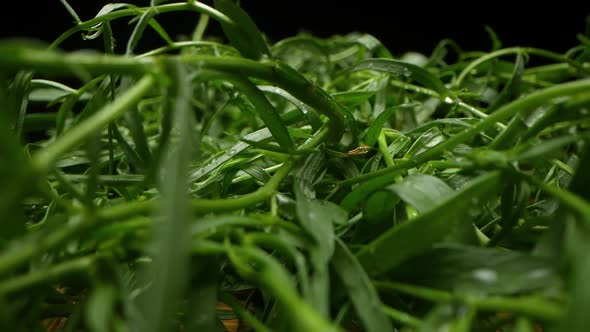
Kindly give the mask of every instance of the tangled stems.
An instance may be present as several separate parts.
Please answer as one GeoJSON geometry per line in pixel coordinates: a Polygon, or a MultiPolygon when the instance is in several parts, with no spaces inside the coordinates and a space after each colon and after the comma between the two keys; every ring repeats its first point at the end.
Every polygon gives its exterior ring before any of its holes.
{"type": "MultiPolygon", "coordinates": [[[[62,76],[75,76],[108,74],[141,76],[147,74],[153,75],[164,81],[161,59],[157,57],[146,57],[139,59],[120,56],[108,56],[84,53],[64,54],[55,51],[38,49],[22,44],[8,42],[0,45],[0,70],[11,72],[18,70],[33,70],[37,72],[62,76]]],[[[167,57],[173,61],[177,60],[204,70],[208,69],[229,74],[235,74],[264,80],[283,89],[329,118],[329,126],[328,141],[334,144],[340,141],[345,128],[345,118],[348,111],[317,85],[286,65],[274,61],[261,62],[235,57],[220,57],[201,55],[185,55],[176,57],[167,57]]]]}
{"type": "Polygon", "coordinates": [[[150,10],[154,11],[156,13],[164,13],[180,11],[186,11],[190,10],[199,12],[215,19],[220,22],[223,22],[229,24],[234,24],[234,22],[225,15],[217,10],[198,1],[188,2],[184,3],[179,3],[167,4],[150,7],[139,8],[135,7],[125,9],[121,9],[107,14],[101,15],[87,21],[79,23],[62,34],[50,45],[50,48],[56,48],[69,37],[78,32],[90,29],[100,24],[124,17],[141,15],[150,10]]]}
{"type": "Polygon", "coordinates": [[[486,52],[464,52],[451,42],[442,42],[425,65],[417,66],[392,57],[383,45],[370,35],[353,34],[326,39],[301,35],[270,46],[250,16],[231,0],[215,0],[211,7],[194,0],[171,3],[153,0],[146,8],[123,2],[104,6],[94,18],[83,22],[65,0],[60,0],[76,22],[50,46],[0,40],[0,99],[10,114],[6,119],[21,144],[5,129],[2,150],[9,152],[0,172],[2,176],[0,217],[4,232],[0,238],[0,302],[27,299],[26,307],[9,308],[0,321],[9,330],[43,329],[46,318],[66,318],[71,329],[114,329],[115,325],[137,330],[161,330],[165,326],[208,330],[226,318],[214,309],[219,300],[228,303],[242,322],[258,331],[289,329],[300,331],[335,331],[359,324],[366,331],[450,329],[513,329],[516,318],[526,323],[589,325],[585,302],[587,228],[590,211],[586,192],[588,157],[581,152],[588,140],[590,81],[571,81],[588,76],[588,60],[582,52],[587,41],[563,55],[539,49],[514,47],[486,52]],[[200,18],[189,41],[176,41],[157,15],[181,11],[200,18]],[[89,52],[64,52],[58,49],[67,38],[81,36],[85,39],[102,38],[105,55],[89,52]],[[229,45],[207,40],[204,35],[209,19],[219,22],[229,45]],[[166,46],[142,53],[151,28],[166,46]],[[565,232],[554,232],[552,216],[565,215],[555,208],[569,212],[565,232]],[[527,55],[558,61],[548,66],[525,68],[527,55]],[[115,27],[124,20],[135,26],[125,44],[115,27]],[[383,296],[391,291],[405,296],[408,307],[383,296]],[[39,107],[57,107],[55,114],[38,114],[39,107]],[[428,261],[428,280],[422,279],[424,256],[428,261]],[[454,47],[457,56],[446,57],[446,46],[454,47]],[[568,244],[566,252],[546,240],[568,244]],[[115,55],[115,36],[124,55],[115,55]],[[503,60],[519,55],[514,66],[503,60]]]}
{"type": "MultiPolygon", "coordinates": [[[[0,275],[21,266],[40,252],[48,250],[64,244],[71,239],[85,231],[92,228],[101,223],[123,219],[142,214],[147,215],[152,213],[158,208],[157,201],[147,201],[141,202],[137,201],[101,209],[96,216],[84,216],[85,212],[83,211],[82,221],[70,226],[63,227],[41,240],[32,238],[18,246],[6,251],[0,255],[0,275]]],[[[275,194],[280,183],[286,176],[293,165],[293,161],[287,161],[265,185],[256,191],[233,199],[195,199],[191,201],[191,208],[198,214],[204,214],[212,212],[226,212],[240,209],[260,203],[268,199],[275,194]]]]}
{"type": "Polygon", "coordinates": [[[542,105],[555,98],[572,96],[578,94],[590,94],[590,80],[585,79],[556,85],[542,90],[534,92],[527,96],[507,104],[488,116],[487,118],[451,137],[432,148],[420,154],[409,160],[400,162],[393,166],[352,178],[341,181],[339,185],[348,185],[362,182],[374,179],[391,183],[393,182],[393,175],[401,171],[416,167],[422,164],[440,156],[446,151],[448,151],[460,144],[489,129],[497,123],[512,117],[518,113],[533,109],[542,105]]]}
{"type": "Polygon", "coordinates": [[[146,75],[141,79],[133,87],[114,102],[106,106],[70,130],[64,135],[59,138],[52,144],[36,153],[32,159],[33,169],[40,173],[44,173],[48,172],[59,157],[90,137],[104,129],[109,123],[121,117],[130,108],[135,106],[156,83],[155,78],[151,75],[146,75]]]}
{"type": "Polygon", "coordinates": [[[527,315],[548,321],[554,321],[562,318],[564,313],[562,307],[554,303],[550,302],[538,297],[529,296],[518,298],[502,297],[498,296],[492,297],[480,297],[469,295],[456,294],[434,289],[395,282],[383,281],[375,281],[374,284],[379,289],[399,292],[407,294],[426,300],[441,303],[450,303],[459,301],[483,311],[487,311],[508,310],[515,313],[527,315]]]}
{"type": "Polygon", "coordinates": [[[77,274],[89,273],[96,259],[94,256],[85,256],[58,264],[46,269],[41,269],[21,277],[16,278],[3,282],[0,287],[0,296],[38,285],[48,283],[56,280],[60,280],[66,276],[77,274]]]}
{"type": "Polygon", "coordinates": [[[460,87],[466,77],[475,69],[480,65],[486,62],[499,57],[510,54],[531,54],[536,55],[550,59],[563,62],[567,61],[567,58],[560,54],[541,49],[528,47],[510,47],[486,54],[468,64],[461,72],[454,83],[455,87],[460,87]]]}
{"type": "MultiPolygon", "coordinates": [[[[83,221],[60,229],[39,241],[33,238],[12,249],[0,254],[0,276],[24,264],[40,252],[54,248],[62,245],[79,234],[100,224],[128,218],[139,215],[150,215],[157,209],[157,200],[150,201],[136,201],[110,207],[105,207],[97,211],[92,215],[86,215],[87,211],[83,210],[80,217],[83,221]]],[[[222,199],[193,199],[190,204],[195,214],[204,214],[214,212],[227,212],[241,209],[264,202],[274,195],[283,179],[287,176],[294,164],[294,160],[288,160],[282,165],[265,185],[253,192],[236,198],[222,199]]],[[[327,129],[323,128],[299,148],[303,150],[311,149],[321,144],[327,133],[327,129]]]]}
{"type": "MultiPolygon", "coordinates": [[[[193,199],[191,202],[191,207],[196,214],[203,214],[215,212],[227,212],[242,209],[265,201],[275,194],[281,182],[288,174],[295,162],[292,159],[285,161],[267,183],[254,192],[236,198],[224,199],[193,199]]],[[[105,221],[111,221],[123,219],[136,215],[152,213],[156,207],[155,201],[136,201],[102,209],[98,214],[99,219],[105,221]]],[[[328,130],[323,128],[312,138],[301,146],[299,150],[306,150],[311,149],[319,145],[325,137],[328,130]]]]}

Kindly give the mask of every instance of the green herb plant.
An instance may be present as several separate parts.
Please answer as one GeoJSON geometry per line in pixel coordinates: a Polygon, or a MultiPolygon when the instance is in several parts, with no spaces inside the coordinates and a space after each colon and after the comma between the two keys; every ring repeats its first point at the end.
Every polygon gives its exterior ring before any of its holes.
{"type": "Polygon", "coordinates": [[[466,52],[451,40],[443,40],[430,55],[409,53],[395,57],[371,35],[356,33],[324,39],[301,34],[270,45],[247,14],[231,0],[216,0],[212,7],[197,1],[166,3],[153,1],[147,8],[125,3],[108,4],[93,18],[83,22],[66,0],[61,1],[76,23],[50,45],[20,40],[0,40],[0,331],[225,331],[224,320],[238,318],[241,331],[584,331],[590,324],[590,144],[590,38],[580,34],[580,45],[563,54],[527,47],[501,48],[496,38],[491,52],[466,52]],[[183,11],[195,12],[195,31],[182,41],[174,41],[158,21],[159,15],[183,11]],[[104,53],[86,51],[60,52],[60,43],[79,35],[104,41],[104,53]],[[153,30],[165,46],[139,53],[145,30],[153,30]],[[134,28],[125,44],[110,25],[114,20],[129,20],[134,28]],[[209,23],[220,24],[229,45],[204,37],[209,23]]]}

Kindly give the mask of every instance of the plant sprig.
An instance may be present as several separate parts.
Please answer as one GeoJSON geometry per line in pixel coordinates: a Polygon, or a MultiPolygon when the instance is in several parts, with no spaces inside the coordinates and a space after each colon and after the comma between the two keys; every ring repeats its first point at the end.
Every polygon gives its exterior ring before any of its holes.
{"type": "Polygon", "coordinates": [[[491,52],[465,52],[451,40],[444,41],[421,63],[391,54],[375,37],[356,33],[323,39],[301,34],[270,45],[249,16],[231,0],[218,0],[212,7],[197,1],[162,4],[154,0],[148,8],[123,3],[106,5],[94,18],[83,22],[66,0],[62,2],[76,23],[48,46],[32,41],[0,40],[0,156],[0,327],[4,330],[48,330],[47,317],[65,322],[65,330],[112,331],[220,330],[234,316],[255,331],[344,331],[359,327],[365,331],[426,331],[439,329],[509,331],[534,327],[571,332],[590,325],[586,310],[590,297],[587,285],[590,208],[589,146],[590,62],[581,52],[587,41],[563,54],[530,47],[503,48],[493,32],[491,52]],[[175,41],[157,20],[158,14],[192,11],[201,16],[190,41],[175,41]],[[60,43],[78,34],[87,39],[104,37],[104,53],[59,51],[60,43]],[[135,26],[123,54],[115,54],[111,21],[128,18],[135,26]],[[146,29],[154,29],[166,45],[135,56],[146,29]],[[206,35],[210,19],[219,23],[229,44],[210,41],[206,35]],[[541,57],[553,63],[532,67],[528,57],[541,57]],[[447,58],[447,48],[457,53],[456,61],[447,58]],[[57,112],[37,112],[48,105],[57,112]],[[227,303],[234,311],[219,310],[227,303]]]}

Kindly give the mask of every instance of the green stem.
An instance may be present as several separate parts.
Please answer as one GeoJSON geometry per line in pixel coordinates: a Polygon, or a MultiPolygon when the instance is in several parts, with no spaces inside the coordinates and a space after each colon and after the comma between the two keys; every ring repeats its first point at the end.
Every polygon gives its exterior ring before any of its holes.
{"type": "Polygon", "coordinates": [[[87,256],[70,260],[50,267],[46,269],[40,269],[23,276],[16,277],[0,283],[0,296],[16,292],[39,285],[52,283],[60,280],[67,276],[75,274],[88,273],[94,262],[95,257],[91,256],[87,256]]]}
{"type": "MultiPolygon", "coordinates": [[[[252,205],[260,203],[266,200],[275,194],[280,183],[288,174],[293,165],[293,160],[288,160],[282,165],[265,185],[254,192],[236,198],[220,199],[193,199],[191,205],[196,213],[225,212],[242,209],[252,205]]],[[[148,214],[153,212],[155,207],[156,201],[135,201],[129,203],[101,209],[98,213],[98,217],[102,220],[117,220],[140,214],[148,214]]],[[[327,128],[322,128],[316,134],[300,147],[300,150],[305,150],[313,148],[320,144],[327,133],[327,128]]]]}
{"type": "Polygon", "coordinates": [[[249,99],[258,115],[263,121],[275,139],[284,151],[292,153],[295,149],[294,144],[286,126],[283,123],[278,113],[272,104],[268,100],[264,94],[248,79],[240,74],[207,70],[198,75],[197,79],[201,81],[217,80],[221,79],[225,81],[230,82],[249,99]]]}
{"type": "Polygon", "coordinates": [[[418,327],[423,323],[419,319],[413,316],[401,311],[394,308],[383,305],[381,308],[383,312],[393,320],[401,323],[411,327],[418,327]]]}
{"type": "Polygon", "coordinates": [[[59,157],[68,151],[80,144],[86,139],[98,133],[111,122],[122,116],[125,111],[137,104],[146,93],[155,85],[156,81],[152,75],[146,75],[122,96],[115,101],[107,105],[102,109],[92,115],[60,137],[52,144],[34,154],[32,158],[32,162],[34,169],[40,173],[44,173],[48,172],[59,157]]]}
{"type": "Polygon", "coordinates": [[[175,42],[174,44],[165,46],[151,50],[147,52],[136,56],[135,58],[138,59],[156,56],[167,52],[187,47],[207,47],[215,49],[221,49],[227,52],[231,52],[237,55],[237,52],[232,48],[226,45],[213,42],[203,41],[185,41],[183,42],[175,42]]]}
{"type": "Polygon", "coordinates": [[[389,154],[388,147],[385,135],[383,130],[382,130],[379,135],[377,141],[379,150],[381,153],[388,168],[394,165],[393,157],[389,154]]]}
{"type": "Polygon", "coordinates": [[[377,171],[341,181],[338,185],[348,185],[382,177],[387,183],[391,183],[391,175],[395,173],[415,167],[441,156],[445,151],[449,151],[456,146],[491,128],[496,123],[511,117],[518,113],[538,107],[555,98],[590,92],[590,80],[586,79],[565,83],[535,92],[525,97],[512,102],[500,108],[483,120],[475,125],[464,130],[426,151],[409,160],[398,163],[392,167],[385,168],[377,171]]]}
{"type": "Polygon", "coordinates": [[[296,326],[295,330],[308,331],[318,331],[335,332],[341,330],[323,317],[302,299],[298,295],[285,270],[276,260],[272,259],[269,255],[257,248],[248,246],[236,247],[228,246],[228,257],[238,272],[243,278],[257,283],[275,296],[278,302],[282,304],[293,316],[291,317],[292,321],[296,326]],[[250,262],[256,263],[256,269],[252,268],[250,262]]]}
{"type": "MultiPolygon", "coordinates": [[[[286,161],[283,165],[271,178],[264,186],[253,192],[236,198],[216,199],[193,199],[191,202],[191,207],[194,212],[198,214],[203,214],[215,212],[227,212],[241,209],[261,203],[265,201],[275,194],[280,183],[287,175],[293,165],[293,161],[286,161]]],[[[146,215],[154,212],[157,206],[157,201],[136,201],[125,204],[104,208],[98,211],[98,218],[102,220],[109,221],[124,219],[136,215],[146,215]]]]}
{"type": "MultiPolygon", "coordinates": [[[[329,118],[329,127],[328,140],[333,143],[338,143],[345,130],[345,121],[347,117],[353,136],[355,135],[354,121],[350,112],[316,84],[286,65],[275,62],[268,62],[264,63],[237,57],[219,57],[203,55],[182,55],[175,57],[168,57],[169,61],[179,60],[185,63],[203,69],[215,70],[265,80],[285,90],[298,99],[314,108],[329,118]]],[[[138,59],[121,56],[112,56],[88,54],[63,54],[54,51],[34,49],[22,44],[6,43],[0,45],[0,70],[14,71],[20,69],[30,69],[40,73],[59,75],[101,74],[106,73],[114,75],[142,75],[148,73],[157,74],[159,67],[159,58],[148,58],[138,59]]]]}
{"type": "Polygon", "coordinates": [[[226,255],[227,251],[226,247],[224,245],[217,242],[203,239],[199,239],[192,242],[191,249],[192,254],[199,256],[217,256],[226,255]]]}
{"type": "Polygon", "coordinates": [[[495,150],[499,150],[505,148],[521,133],[524,126],[523,120],[522,120],[517,113],[509,122],[507,127],[497,135],[494,139],[488,146],[489,149],[495,150]]]}
{"type": "Polygon", "coordinates": [[[166,4],[153,7],[133,8],[123,9],[99,16],[84,22],[79,23],[65,32],[56,39],[50,46],[51,49],[57,48],[59,45],[69,37],[77,32],[89,29],[99,24],[111,21],[120,18],[130,16],[140,16],[145,12],[149,10],[155,10],[156,13],[163,13],[187,10],[193,10],[209,16],[220,22],[224,22],[230,24],[234,24],[234,22],[222,13],[217,10],[198,1],[190,2],[183,3],[166,4]]]}
{"type": "Polygon", "coordinates": [[[64,244],[70,239],[95,225],[95,219],[85,220],[81,218],[85,221],[80,221],[74,225],[65,225],[53,232],[41,237],[39,234],[31,234],[27,240],[22,240],[11,246],[0,255],[0,276],[10,271],[23,265],[33,257],[40,253],[45,252],[57,246],[64,244]]]}
{"type": "MultiPolygon", "coordinates": [[[[184,63],[193,64],[198,68],[218,70],[228,72],[239,73],[245,76],[257,78],[270,82],[286,91],[290,94],[304,103],[312,107],[330,119],[328,124],[329,128],[328,140],[334,143],[338,142],[342,136],[345,126],[345,118],[350,116],[348,111],[332,97],[316,84],[286,65],[275,62],[268,62],[264,63],[236,57],[220,57],[201,55],[188,55],[179,57],[184,63]]],[[[354,132],[354,127],[350,129],[354,132]]]]}
{"type": "Polygon", "coordinates": [[[80,52],[67,54],[53,50],[35,48],[28,44],[21,42],[9,42],[0,42],[0,70],[10,72],[27,69],[33,70],[37,73],[42,73],[57,76],[83,76],[104,74],[121,75],[129,75],[140,76],[153,70],[154,67],[153,58],[140,60],[129,57],[119,56],[113,56],[90,53],[84,53],[80,52]]]}
{"type": "Polygon", "coordinates": [[[210,17],[204,14],[200,16],[198,23],[193,33],[192,38],[193,41],[200,41],[203,39],[205,31],[208,25],[210,17]]]}
{"type": "MultiPolygon", "coordinates": [[[[458,107],[464,110],[469,114],[484,119],[488,117],[488,115],[475,107],[468,104],[462,101],[458,100],[454,100],[449,97],[442,99],[441,98],[439,93],[433,90],[401,81],[391,80],[390,85],[406,90],[426,95],[440,99],[444,102],[448,104],[454,104],[456,103],[458,107]]],[[[502,129],[505,128],[505,125],[501,123],[497,123],[497,126],[502,129]]]]}
{"type": "Polygon", "coordinates": [[[530,296],[524,297],[525,296],[515,298],[495,296],[480,297],[462,294],[454,294],[447,292],[423,287],[400,283],[384,281],[375,281],[375,286],[380,289],[385,290],[393,290],[414,296],[423,299],[435,302],[444,303],[448,303],[458,301],[471,305],[477,310],[486,311],[509,311],[549,321],[553,321],[558,320],[563,317],[564,312],[562,306],[539,297],[530,296]]]}
{"type": "MultiPolygon", "coordinates": [[[[526,174],[519,172],[514,172],[514,174],[556,198],[559,202],[568,207],[579,214],[585,221],[590,222],[590,204],[582,198],[568,190],[563,188],[558,188],[526,174]]],[[[590,227],[590,224],[586,225],[590,227]]]]}
{"type": "MultiPolygon", "coordinates": [[[[66,226],[40,239],[34,233],[29,239],[11,247],[12,249],[0,254],[0,276],[24,264],[36,255],[66,243],[70,239],[96,225],[96,219],[81,218],[86,220],[71,226],[66,226]]],[[[293,164],[291,160],[284,164],[266,184],[255,192],[233,199],[216,199],[212,200],[196,199],[192,201],[192,206],[199,213],[218,211],[225,212],[250,206],[264,201],[273,195],[281,182],[287,175],[293,164]]],[[[99,221],[110,221],[122,219],[141,214],[153,214],[157,205],[157,201],[135,202],[104,208],[97,211],[99,221]]],[[[320,144],[326,133],[326,129],[322,129],[300,148],[308,149],[320,144]]],[[[212,250],[216,253],[223,253],[223,249],[209,246],[201,247],[199,242],[193,246],[193,252],[208,252],[212,250]]]]}
{"type": "MultiPolygon", "coordinates": [[[[392,167],[395,163],[392,157],[389,152],[386,137],[382,129],[377,140],[379,150],[383,156],[385,163],[388,167],[392,167]]],[[[415,218],[418,214],[416,210],[409,204],[405,204],[405,208],[408,219],[415,218]]],[[[398,183],[404,179],[401,175],[397,175],[395,182],[398,183]]]]}
{"type": "Polygon", "coordinates": [[[478,58],[467,65],[462,71],[457,78],[453,85],[456,87],[462,86],[461,85],[466,76],[468,75],[476,68],[480,65],[495,58],[511,54],[532,54],[551,59],[561,62],[567,61],[566,57],[560,54],[540,49],[527,47],[513,47],[499,50],[494,52],[488,53],[478,58]]]}

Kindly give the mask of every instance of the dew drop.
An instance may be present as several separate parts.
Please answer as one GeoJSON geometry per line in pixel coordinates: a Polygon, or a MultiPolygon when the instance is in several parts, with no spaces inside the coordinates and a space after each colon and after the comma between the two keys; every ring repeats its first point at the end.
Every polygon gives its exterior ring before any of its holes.
{"type": "Polygon", "coordinates": [[[494,283],[496,282],[498,278],[497,276],[497,272],[489,269],[477,269],[472,272],[472,276],[477,280],[488,284],[494,283]]]}
{"type": "Polygon", "coordinates": [[[548,275],[549,274],[549,270],[545,269],[537,269],[531,271],[527,274],[529,278],[535,279],[542,278],[548,275]]]}

